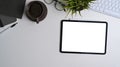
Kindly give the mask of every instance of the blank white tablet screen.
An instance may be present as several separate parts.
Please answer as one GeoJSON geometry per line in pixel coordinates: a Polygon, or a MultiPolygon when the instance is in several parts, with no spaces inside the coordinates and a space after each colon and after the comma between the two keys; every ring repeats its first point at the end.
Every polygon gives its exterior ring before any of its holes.
{"type": "Polygon", "coordinates": [[[62,28],[62,44],[61,51],[70,52],[80,52],[95,53],[105,53],[105,49],[106,33],[106,23],[102,23],[86,22],[72,22],[64,21],[62,25],[63,25],[62,28]]]}

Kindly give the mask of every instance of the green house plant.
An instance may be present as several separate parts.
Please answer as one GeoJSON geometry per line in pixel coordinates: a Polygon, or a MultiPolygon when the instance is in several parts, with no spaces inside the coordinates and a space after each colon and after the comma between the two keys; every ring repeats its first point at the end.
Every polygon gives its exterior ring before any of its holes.
{"type": "Polygon", "coordinates": [[[85,9],[88,9],[91,2],[92,4],[92,2],[96,0],[62,0],[65,4],[64,8],[67,13],[68,11],[68,15],[70,12],[72,15],[77,13],[77,11],[80,15],[80,11],[81,11],[85,9]]]}

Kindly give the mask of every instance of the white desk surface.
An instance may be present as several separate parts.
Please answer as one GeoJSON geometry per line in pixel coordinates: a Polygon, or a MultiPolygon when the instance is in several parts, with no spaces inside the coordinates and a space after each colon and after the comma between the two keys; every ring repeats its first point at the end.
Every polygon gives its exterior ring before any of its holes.
{"type": "MultiPolygon", "coordinates": [[[[18,23],[15,27],[8,30],[1,34],[0,35],[0,67],[120,67],[120,52],[119,54],[120,48],[120,19],[119,19],[102,14],[89,10],[85,10],[81,12],[82,16],[77,15],[71,19],[78,20],[83,20],[102,21],[107,21],[108,23],[108,31],[107,54],[105,55],[100,55],[82,54],[67,54],[61,53],[59,52],[60,34],[60,21],[63,19],[67,19],[72,17],[68,16],[69,17],[65,18],[66,14],[65,12],[61,11],[61,12],[56,10],[53,5],[54,4],[48,5],[46,3],[48,10],[48,14],[46,18],[41,22],[38,24],[35,23],[31,21],[26,17],[25,12],[22,19],[18,19],[18,23]]],[[[26,3],[26,4],[30,2],[31,0],[27,0],[26,3]]]]}

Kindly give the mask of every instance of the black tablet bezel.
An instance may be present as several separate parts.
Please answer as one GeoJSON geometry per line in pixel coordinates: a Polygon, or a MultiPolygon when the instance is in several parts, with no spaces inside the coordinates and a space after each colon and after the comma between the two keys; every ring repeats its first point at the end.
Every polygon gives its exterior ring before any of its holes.
{"type": "Polygon", "coordinates": [[[107,35],[108,27],[108,23],[104,21],[91,21],[79,20],[61,20],[61,22],[60,26],[61,24],[60,28],[61,26],[60,31],[60,46],[59,51],[62,53],[70,53],[83,54],[98,54],[105,55],[107,50],[107,35]],[[64,23],[69,22],[79,22],[92,23],[105,23],[106,25],[106,32],[105,36],[106,34],[105,39],[105,46],[104,53],[100,53],[90,52],[76,52],[66,51],[62,51],[62,37],[63,33],[62,35],[63,29],[63,25],[64,21],[67,21],[64,23]]]}

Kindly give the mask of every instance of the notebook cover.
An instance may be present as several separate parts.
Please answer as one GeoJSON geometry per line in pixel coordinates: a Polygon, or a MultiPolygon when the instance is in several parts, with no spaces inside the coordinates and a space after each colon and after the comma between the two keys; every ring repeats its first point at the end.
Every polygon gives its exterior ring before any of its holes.
{"type": "Polygon", "coordinates": [[[18,18],[22,18],[23,13],[24,9],[25,1],[27,0],[0,0],[0,14],[9,16],[18,18]]]}
{"type": "Polygon", "coordinates": [[[18,20],[17,19],[13,17],[6,16],[2,15],[0,15],[0,27],[4,27],[4,26],[14,22],[18,20]]]}

